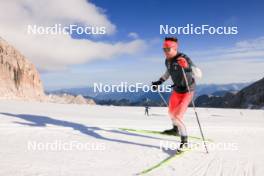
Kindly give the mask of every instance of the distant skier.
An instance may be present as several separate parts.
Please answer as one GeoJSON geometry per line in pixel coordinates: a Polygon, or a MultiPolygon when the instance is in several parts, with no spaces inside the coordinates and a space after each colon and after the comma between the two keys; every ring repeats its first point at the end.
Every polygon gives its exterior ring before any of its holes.
{"type": "Polygon", "coordinates": [[[173,82],[172,88],[173,86],[173,91],[171,94],[169,102],[169,115],[171,119],[173,124],[173,128],[169,130],[166,130],[162,133],[177,135],[181,135],[181,141],[180,148],[186,145],[188,141],[187,131],[183,120],[183,116],[187,109],[189,104],[191,101],[194,94],[195,86],[195,80],[194,76],[201,77],[201,70],[195,66],[189,57],[182,53],[178,52],[178,42],[177,38],[171,37],[167,37],[164,41],[163,46],[163,50],[166,57],[165,64],[167,69],[163,76],[162,75],[158,81],[152,82],[152,85],[154,90],[158,89],[158,86],[165,82],[170,76],[173,82]],[[183,72],[182,71],[182,67],[186,74],[187,79],[190,90],[189,92],[185,81],[183,72]]]}
{"type": "Polygon", "coordinates": [[[150,107],[149,106],[145,106],[145,115],[149,116],[149,111],[150,107]]]}

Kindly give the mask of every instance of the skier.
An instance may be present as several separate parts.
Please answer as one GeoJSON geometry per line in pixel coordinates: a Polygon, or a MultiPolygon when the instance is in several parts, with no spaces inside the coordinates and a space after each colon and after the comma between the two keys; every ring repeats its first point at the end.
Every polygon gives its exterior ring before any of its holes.
{"type": "Polygon", "coordinates": [[[145,115],[149,116],[149,111],[150,107],[149,106],[145,106],[145,115]]]}
{"type": "Polygon", "coordinates": [[[195,80],[194,76],[197,77],[201,77],[201,70],[195,66],[189,57],[182,53],[178,52],[178,42],[177,38],[171,37],[165,37],[163,45],[163,50],[166,58],[165,63],[167,69],[165,73],[160,78],[158,81],[152,82],[152,86],[154,90],[158,89],[158,86],[165,82],[170,76],[174,84],[172,85],[173,91],[170,97],[169,104],[169,108],[168,112],[173,124],[173,128],[169,130],[165,130],[163,133],[169,134],[180,135],[181,139],[180,148],[187,145],[188,139],[186,128],[183,120],[183,116],[187,109],[189,104],[191,101],[194,94],[195,86],[195,80]],[[187,87],[182,68],[183,68],[186,75],[187,80],[189,88],[187,87]]]}

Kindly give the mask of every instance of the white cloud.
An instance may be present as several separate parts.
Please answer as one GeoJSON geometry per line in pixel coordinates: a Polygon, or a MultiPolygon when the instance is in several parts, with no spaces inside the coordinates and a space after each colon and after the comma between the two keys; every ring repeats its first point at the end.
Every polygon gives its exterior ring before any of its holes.
{"type": "Polygon", "coordinates": [[[135,39],[139,38],[138,34],[134,32],[131,32],[127,35],[130,37],[134,39],[135,39]]]}
{"type": "Polygon", "coordinates": [[[264,61],[264,37],[260,37],[255,39],[245,40],[235,43],[234,46],[228,48],[226,47],[217,48],[203,51],[192,51],[193,56],[197,57],[198,58],[202,58],[202,60],[211,60],[213,61],[217,59],[218,60],[246,59],[253,58],[251,59],[262,58],[263,58],[264,61]]]}
{"type": "Polygon", "coordinates": [[[203,71],[203,78],[198,82],[203,83],[227,83],[242,82],[246,82],[255,81],[262,78],[264,75],[263,76],[264,61],[260,62],[259,60],[250,58],[252,59],[231,60],[233,59],[227,60],[217,60],[209,62],[200,62],[202,63],[196,62],[203,71]]]}
{"type": "Polygon", "coordinates": [[[264,76],[263,72],[264,64],[264,37],[260,37],[255,39],[246,40],[235,43],[233,47],[227,48],[221,47],[223,48],[212,49],[208,51],[197,51],[191,52],[192,57],[196,64],[202,68],[204,73],[204,77],[201,81],[201,83],[221,83],[240,82],[244,82],[255,81],[262,78],[264,76]]]}
{"type": "Polygon", "coordinates": [[[81,64],[96,59],[108,59],[121,54],[131,54],[136,53],[146,46],[143,40],[137,39],[127,42],[108,43],[106,42],[96,42],[89,40],[76,40],[67,35],[27,35],[27,25],[31,24],[32,25],[52,26],[55,24],[61,24],[66,26],[70,24],[79,23],[86,26],[105,26],[106,28],[107,35],[115,34],[116,26],[110,22],[106,15],[103,13],[101,9],[90,3],[85,0],[70,0],[66,1],[62,0],[47,0],[43,1],[27,0],[13,0],[11,1],[0,1],[0,19],[1,25],[0,32],[0,36],[6,40],[24,54],[29,59],[40,68],[47,70],[64,68],[72,64],[81,64]]]}

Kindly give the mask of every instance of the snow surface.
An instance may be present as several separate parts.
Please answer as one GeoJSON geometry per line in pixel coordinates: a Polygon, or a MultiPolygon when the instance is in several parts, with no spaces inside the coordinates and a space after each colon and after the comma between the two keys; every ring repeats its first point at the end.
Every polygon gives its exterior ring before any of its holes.
{"type": "MultiPolygon", "coordinates": [[[[125,107],[60,104],[18,101],[12,100],[0,100],[0,175],[7,176],[99,176],[109,175],[118,176],[125,176],[134,175],[152,166],[173,154],[173,150],[162,150],[159,145],[163,142],[168,141],[172,144],[179,144],[179,137],[150,134],[142,134],[123,131],[118,128],[128,128],[150,130],[164,130],[172,127],[165,108],[150,108],[151,117],[144,116],[144,107],[125,107]],[[61,144],[74,144],[82,147],[60,148],[61,144]],[[32,149],[32,144],[39,144],[36,150],[32,149]],[[52,149],[48,144],[54,144],[52,149]]],[[[197,108],[201,123],[204,131],[205,137],[213,140],[209,145],[209,154],[205,153],[202,143],[191,139],[190,143],[201,143],[199,148],[185,153],[164,166],[156,169],[145,175],[160,176],[172,176],[179,175],[193,176],[197,175],[209,176],[244,175],[248,176],[263,175],[264,153],[264,110],[217,109],[197,108]],[[222,149],[220,144],[229,144],[233,146],[222,149]],[[220,148],[210,147],[219,144],[220,148]]],[[[200,136],[199,130],[193,109],[189,108],[185,118],[189,136],[200,136]]]]}

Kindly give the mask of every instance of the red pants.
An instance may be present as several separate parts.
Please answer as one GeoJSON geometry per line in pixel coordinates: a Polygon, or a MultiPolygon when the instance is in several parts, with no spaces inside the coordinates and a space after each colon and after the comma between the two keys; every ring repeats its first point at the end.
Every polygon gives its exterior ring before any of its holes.
{"type": "Polygon", "coordinates": [[[194,92],[180,93],[176,93],[178,92],[173,91],[170,97],[169,104],[169,113],[172,120],[176,118],[177,119],[182,120],[183,118],[183,116],[187,109],[190,102],[191,102],[194,92]]]}

